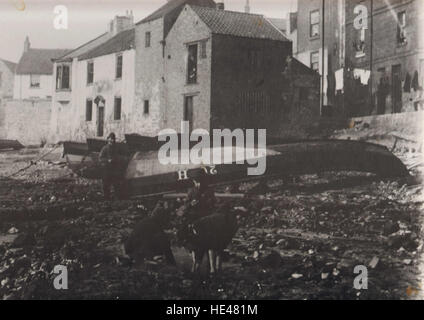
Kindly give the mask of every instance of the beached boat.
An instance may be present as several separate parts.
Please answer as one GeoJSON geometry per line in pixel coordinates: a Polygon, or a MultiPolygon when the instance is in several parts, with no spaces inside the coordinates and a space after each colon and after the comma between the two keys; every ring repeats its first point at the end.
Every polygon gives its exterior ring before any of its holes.
{"type": "MultiPolygon", "coordinates": [[[[320,140],[316,141],[305,141],[289,142],[268,147],[260,153],[257,149],[253,149],[235,147],[213,148],[209,150],[212,155],[217,152],[231,154],[230,161],[223,157],[212,165],[184,164],[160,164],[158,151],[139,151],[123,157],[121,164],[123,176],[127,182],[130,196],[138,196],[177,191],[182,190],[193,185],[192,179],[196,180],[204,170],[211,176],[211,183],[216,185],[261,179],[270,177],[301,174],[309,174],[332,171],[352,171],[373,173],[383,178],[408,176],[409,172],[403,163],[385,147],[380,145],[356,141],[332,140],[320,140]],[[248,170],[262,163],[266,165],[266,169],[262,175],[250,175],[248,170]]],[[[101,179],[103,172],[98,159],[98,153],[90,151],[87,145],[68,143],[64,148],[70,168],[83,177],[93,179],[101,179]]],[[[170,163],[180,163],[175,159],[170,159],[170,163]]]]}
{"type": "MultiPolygon", "coordinates": [[[[192,180],[196,180],[204,170],[207,170],[211,177],[212,184],[217,185],[248,181],[272,177],[291,175],[310,174],[333,171],[352,171],[372,173],[383,178],[408,176],[409,172],[403,163],[384,146],[356,141],[326,140],[322,141],[306,141],[292,142],[268,147],[265,154],[254,156],[258,161],[266,159],[266,170],[264,175],[254,176],[248,174],[248,169],[253,167],[247,163],[242,164],[222,162],[213,166],[187,165],[160,165],[157,152],[141,153],[136,153],[129,163],[126,173],[126,178],[131,196],[146,195],[150,194],[177,191],[193,185],[192,180]]],[[[234,156],[239,150],[233,147],[234,156]]],[[[254,160],[246,157],[245,160],[254,160]]]]}
{"type": "Polygon", "coordinates": [[[8,140],[0,139],[0,150],[19,150],[24,148],[24,147],[19,141],[15,140],[8,140]]]}

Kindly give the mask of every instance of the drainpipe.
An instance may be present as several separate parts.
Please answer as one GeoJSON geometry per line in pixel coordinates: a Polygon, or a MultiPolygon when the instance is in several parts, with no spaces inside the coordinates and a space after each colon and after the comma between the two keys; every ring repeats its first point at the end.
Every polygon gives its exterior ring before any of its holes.
{"type": "Polygon", "coordinates": [[[370,77],[369,81],[370,85],[369,91],[370,97],[370,107],[374,106],[373,105],[373,28],[373,17],[374,1],[370,0],[370,9],[371,13],[370,26],[370,77]]]}
{"type": "Polygon", "coordinates": [[[322,113],[324,104],[324,96],[325,66],[325,0],[322,0],[322,17],[321,21],[322,25],[322,64],[321,69],[322,67],[321,90],[321,97],[320,114],[322,117],[322,113]]]}

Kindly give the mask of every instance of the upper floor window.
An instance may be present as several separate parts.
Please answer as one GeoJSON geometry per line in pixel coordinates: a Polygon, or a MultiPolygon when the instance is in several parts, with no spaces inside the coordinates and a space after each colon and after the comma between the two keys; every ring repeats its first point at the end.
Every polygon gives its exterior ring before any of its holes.
{"type": "Polygon", "coordinates": [[[192,84],[197,83],[197,71],[198,63],[197,59],[198,55],[198,44],[188,45],[188,62],[187,71],[188,69],[187,76],[187,82],[188,84],[192,84]]]}
{"type": "Polygon", "coordinates": [[[406,35],[405,31],[406,23],[406,13],[404,10],[403,12],[399,12],[397,16],[398,20],[397,31],[397,41],[398,45],[402,45],[407,43],[406,35]]]}
{"type": "Polygon", "coordinates": [[[92,84],[94,80],[94,62],[88,62],[87,65],[87,84],[92,84]]]}
{"type": "Polygon", "coordinates": [[[32,74],[30,76],[30,87],[33,88],[40,88],[40,75],[36,75],[32,74]]]}
{"type": "Polygon", "coordinates": [[[121,79],[122,77],[123,61],[123,57],[122,55],[118,55],[116,58],[116,79],[121,79]]]}
{"type": "Polygon", "coordinates": [[[319,10],[315,10],[315,11],[310,12],[310,37],[318,37],[320,34],[320,12],[319,10]]]}
{"type": "Polygon", "coordinates": [[[316,71],[319,72],[319,52],[317,51],[311,53],[311,68],[316,71]]]}
{"type": "Polygon", "coordinates": [[[122,101],[121,97],[115,97],[114,104],[114,120],[121,120],[121,109],[122,101]]]}
{"type": "Polygon", "coordinates": [[[146,32],[145,35],[145,47],[150,47],[151,45],[151,32],[146,32]]]}
{"type": "Polygon", "coordinates": [[[365,46],[366,48],[365,41],[365,35],[366,29],[364,28],[361,29],[357,31],[358,36],[356,40],[355,40],[353,44],[355,51],[355,56],[356,58],[360,58],[365,56],[365,46]]]}
{"type": "Polygon", "coordinates": [[[58,65],[56,71],[56,89],[70,89],[70,66],[68,65],[58,65]]]}

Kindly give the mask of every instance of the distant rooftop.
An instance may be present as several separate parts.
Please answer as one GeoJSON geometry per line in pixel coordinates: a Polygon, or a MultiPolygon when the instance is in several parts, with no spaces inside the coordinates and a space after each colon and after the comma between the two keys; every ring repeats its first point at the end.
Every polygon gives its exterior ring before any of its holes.
{"type": "Polygon", "coordinates": [[[15,73],[17,65],[18,64],[4,59],[0,59],[12,73],[15,73]]]}
{"type": "Polygon", "coordinates": [[[287,21],[286,19],[272,18],[267,18],[269,21],[281,31],[285,33],[287,28],[287,21]]]}
{"type": "Polygon", "coordinates": [[[213,8],[194,6],[190,6],[207,26],[211,29],[212,33],[242,37],[264,39],[282,41],[289,41],[283,34],[283,33],[267,20],[264,16],[256,14],[251,14],[240,12],[230,11],[213,8]]]}
{"type": "Polygon", "coordinates": [[[24,52],[17,66],[16,71],[17,74],[32,74],[53,75],[53,64],[52,59],[59,58],[71,50],[67,49],[37,49],[29,48],[28,51],[24,52]]]}
{"type": "Polygon", "coordinates": [[[187,4],[193,5],[210,7],[214,8],[216,7],[216,3],[212,0],[169,0],[168,2],[148,16],[136,24],[138,24],[147,22],[155,20],[163,17],[167,14],[187,4]]]}
{"type": "Polygon", "coordinates": [[[102,44],[103,43],[107,41],[111,38],[110,33],[106,32],[97,37],[74,49],[62,56],[55,59],[56,61],[57,62],[72,61],[73,59],[78,57],[102,44]]]}
{"type": "Polygon", "coordinates": [[[126,30],[121,32],[115,36],[103,43],[89,51],[79,56],[78,59],[81,60],[89,59],[110,54],[132,49],[134,48],[135,30],[133,27],[132,29],[126,30]]]}

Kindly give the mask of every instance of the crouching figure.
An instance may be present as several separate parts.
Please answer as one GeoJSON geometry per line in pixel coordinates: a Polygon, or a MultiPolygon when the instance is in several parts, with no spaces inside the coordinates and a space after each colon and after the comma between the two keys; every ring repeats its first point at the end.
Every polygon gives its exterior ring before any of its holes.
{"type": "Polygon", "coordinates": [[[167,203],[160,202],[153,211],[151,216],[140,221],[136,226],[124,245],[125,251],[128,256],[134,260],[137,264],[142,262],[146,259],[150,259],[156,256],[162,255],[165,256],[166,262],[170,265],[176,266],[176,262],[170,246],[170,241],[164,230],[169,223],[170,217],[167,203]]]}

